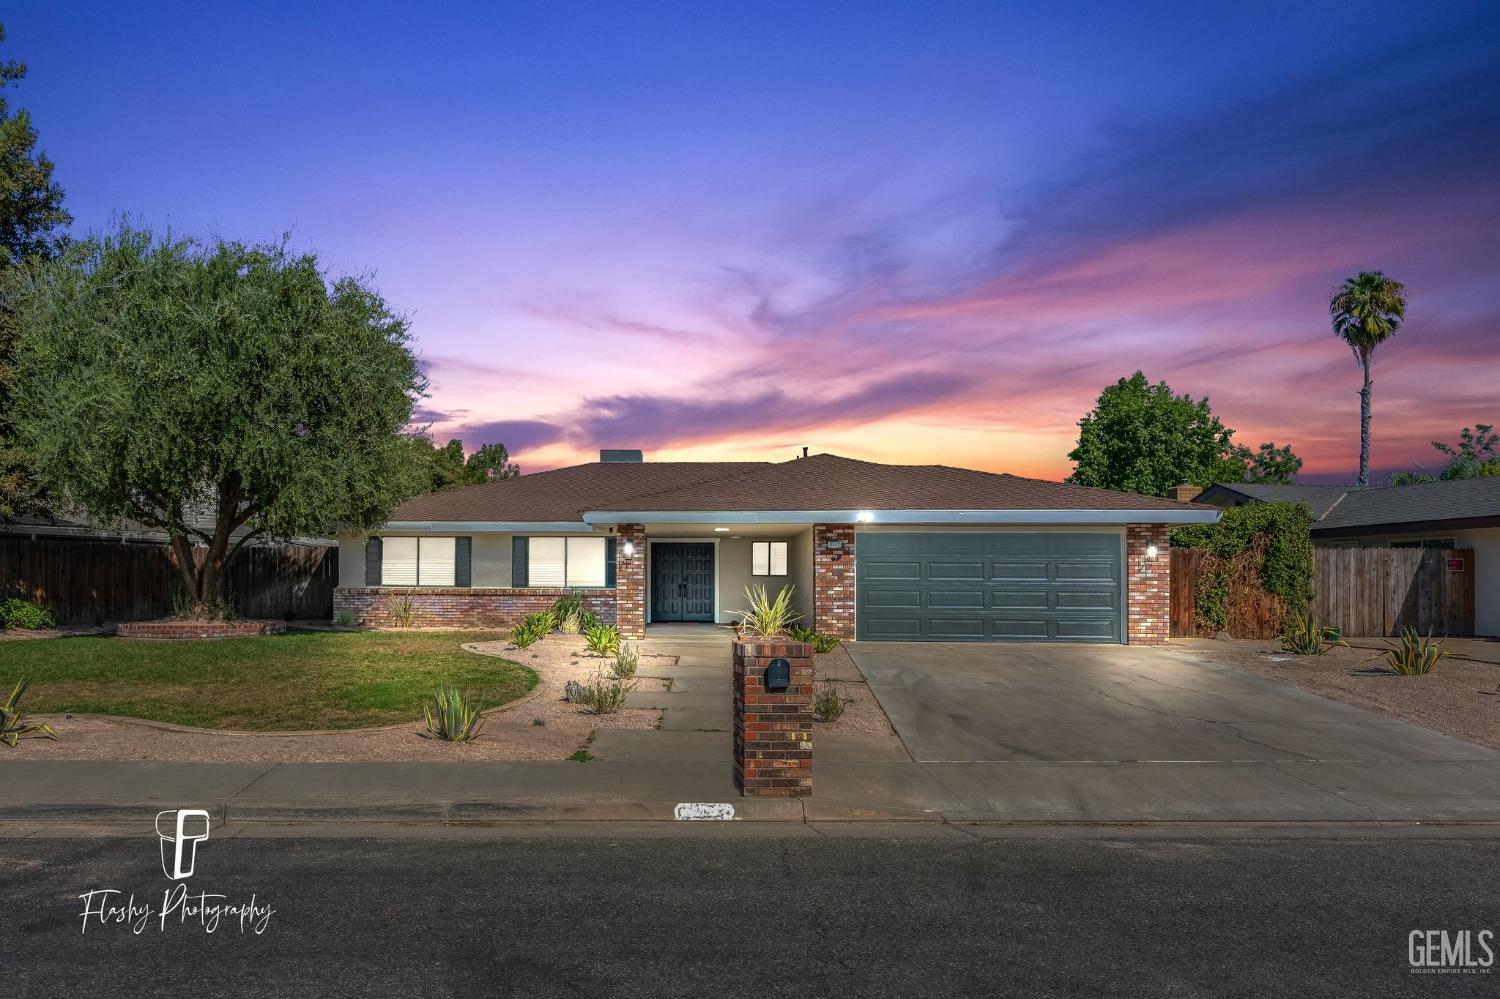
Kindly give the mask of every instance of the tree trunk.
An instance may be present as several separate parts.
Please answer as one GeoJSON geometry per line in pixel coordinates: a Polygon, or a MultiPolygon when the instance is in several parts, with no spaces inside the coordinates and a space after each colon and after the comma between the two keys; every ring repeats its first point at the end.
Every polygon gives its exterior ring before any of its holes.
{"type": "Polygon", "coordinates": [[[1370,447],[1371,397],[1370,354],[1362,354],[1361,359],[1364,377],[1360,395],[1361,403],[1361,425],[1360,458],[1358,485],[1362,487],[1367,486],[1369,479],[1368,475],[1370,447]]]}

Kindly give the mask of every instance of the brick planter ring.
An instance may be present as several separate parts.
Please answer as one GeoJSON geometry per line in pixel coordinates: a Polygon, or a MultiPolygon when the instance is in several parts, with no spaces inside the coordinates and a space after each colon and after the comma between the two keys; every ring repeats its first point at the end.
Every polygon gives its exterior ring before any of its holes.
{"type": "Polygon", "coordinates": [[[166,619],[160,620],[120,623],[115,632],[118,637],[164,640],[213,639],[280,634],[286,632],[286,622],[276,620],[195,621],[166,619]]]}

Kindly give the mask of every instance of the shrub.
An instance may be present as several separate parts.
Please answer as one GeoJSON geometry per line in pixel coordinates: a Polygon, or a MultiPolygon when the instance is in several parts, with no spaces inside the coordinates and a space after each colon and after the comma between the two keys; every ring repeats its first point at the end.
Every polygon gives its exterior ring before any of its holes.
{"type": "Polygon", "coordinates": [[[749,607],[740,613],[744,629],[756,636],[771,637],[786,635],[800,616],[793,610],[791,602],[795,587],[791,585],[784,586],[773,601],[769,596],[764,586],[758,584],[746,587],[745,596],[749,607]]]}
{"type": "Polygon", "coordinates": [[[830,722],[838,719],[844,713],[845,705],[836,686],[831,683],[827,683],[819,690],[814,699],[813,706],[815,717],[821,722],[830,722]]]}
{"type": "Polygon", "coordinates": [[[569,761],[582,763],[586,763],[594,760],[596,758],[585,748],[580,748],[566,758],[569,761]]]}
{"type": "Polygon", "coordinates": [[[453,742],[465,742],[476,738],[483,722],[481,706],[473,701],[466,695],[451,687],[440,687],[435,691],[433,701],[425,710],[427,732],[435,739],[453,742]]]}
{"type": "Polygon", "coordinates": [[[27,680],[23,679],[18,682],[5,702],[0,705],[0,741],[11,748],[15,748],[20,738],[29,735],[38,735],[56,740],[56,732],[46,723],[30,723],[22,721],[23,715],[19,704],[29,685],[27,680]]]}
{"type": "Polygon", "coordinates": [[[571,613],[560,619],[558,627],[562,634],[571,636],[580,634],[581,626],[578,613],[571,613]]]}
{"type": "Polygon", "coordinates": [[[588,651],[596,655],[606,657],[616,656],[620,647],[620,637],[617,627],[613,625],[597,625],[585,632],[588,651]]]}
{"type": "Polygon", "coordinates": [[[839,645],[840,639],[836,636],[817,632],[810,628],[800,627],[789,628],[789,636],[798,641],[810,644],[816,653],[822,654],[830,652],[839,645]]]}
{"type": "Polygon", "coordinates": [[[625,679],[635,678],[639,662],[639,650],[632,646],[622,644],[614,665],[614,674],[618,677],[625,679]]]}
{"type": "Polygon", "coordinates": [[[1287,617],[1305,614],[1312,595],[1313,551],[1310,539],[1311,511],[1304,503],[1253,503],[1224,510],[1217,524],[1187,525],[1173,530],[1171,537],[1173,547],[1203,549],[1197,582],[1195,612],[1200,629],[1213,633],[1228,628],[1228,597],[1233,583],[1250,584],[1278,598],[1287,617]]]}
{"type": "Polygon", "coordinates": [[[1385,661],[1392,672],[1403,675],[1425,675],[1433,670],[1438,660],[1452,656],[1442,649],[1442,640],[1432,641],[1431,631],[1424,637],[1411,628],[1404,628],[1398,643],[1383,642],[1387,648],[1372,659],[1385,661]]]}
{"type": "Polygon", "coordinates": [[[339,612],[336,618],[336,622],[338,626],[347,628],[352,626],[354,619],[352,612],[345,610],[339,612]]]}
{"type": "Polygon", "coordinates": [[[415,606],[411,598],[404,596],[391,600],[388,610],[388,615],[394,627],[401,629],[411,628],[415,622],[416,614],[415,606]]]}
{"type": "Polygon", "coordinates": [[[174,591],[171,596],[172,616],[177,619],[199,621],[232,621],[236,616],[231,596],[213,595],[201,601],[196,601],[184,594],[174,591]]]}
{"type": "Polygon", "coordinates": [[[601,622],[597,614],[586,608],[582,608],[577,615],[579,627],[579,633],[586,634],[589,630],[600,626],[601,622]]]}
{"type": "Polygon", "coordinates": [[[1337,629],[1315,623],[1309,614],[1296,614],[1289,617],[1285,625],[1281,641],[1281,649],[1290,654],[1316,656],[1326,654],[1329,648],[1336,645],[1347,646],[1337,629]]]}
{"type": "Polygon", "coordinates": [[[590,683],[582,685],[582,704],[594,714],[602,715],[615,713],[625,706],[629,693],[635,689],[635,682],[597,673],[590,683]]]}
{"type": "Polygon", "coordinates": [[[558,617],[550,610],[542,610],[526,616],[521,622],[536,631],[538,637],[544,637],[556,630],[558,623],[558,617]]]}
{"type": "Polygon", "coordinates": [[[549,609],[559,623],[571,616],[577,616],[583,609],[583,596],[577,592],[569,591],[560,596],[549,609]]]}
{"type": "Polygon", "coordinates": [[[48,607],[38,602],[16,598],[12,598],[0,603],[0,626],[9,629],[37,630],[55,627],[56,623],[54,615],[48,607]]]}

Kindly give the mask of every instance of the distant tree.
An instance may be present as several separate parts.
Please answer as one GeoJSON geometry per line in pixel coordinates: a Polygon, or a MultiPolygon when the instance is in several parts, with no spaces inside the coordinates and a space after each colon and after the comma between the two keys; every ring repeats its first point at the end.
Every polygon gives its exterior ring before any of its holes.
{"type": "Polygon", "coordinates": [[[1094,409],[1080,420],[1078,445],[1067,455],[1075,467],[1068,481],[1082,485],[1155,495],[1167,495],[1173,486],[1181,484],[1211,485],[1215,482],[1292,482],[1301,463],[1289,446],[1279,447],[1267,441],[1257,451],[1233,443],[1233,433],[1211,411],[1208,399],[1175,394],[1166,382],[1151,384],[1140,370],[1103,390],[1094,409]]]}
{"type": "MultiPolygon", "coordinates": [[[[17,334],[6,285],[11,273],[26,259],[54,257],[64,241],[63,230],[73,221],[63,207],[63,190],[53,179],[53,163],[36,148],[38,135],[25,109],[11,109],[3,89],[21,81],[28,70],[22,63],[0,60],[0,519],[41,507],[37,481],[26,453],[16,435],[11,411],[17,334]]],[[[0,24],[0,43],[5,40],[5,28],[0,24]]]]}
{"type": "Polygon", "coordinates": [[[415,466],[403,431],[425,383],[409,345],[408,325],[367,283],[351,277],[329,280],[313,255],[293,255],[285,246],[155,239],[146,231],[123,226],[116,233],[75,243],[52,261],[24,267],[13,297],[21,336],[15,423],[49,486],[105,524],[130,518],[167,532],[174,551],[182,590],[199,604],[223,600],[225,571],[252,538],[284,539],[378,526],[412,489],[415,466]],[[193,558],[194,541],[207,548],[200,559],[193,558]]]}
{"type": "Polygon", "coordinates": [[[1334,333],[1348,345],[1362,367],[1360,457],[1358,485],[1368,485],[1371,412],[1371,359],[1376,348],[1395,335],[1404,319],[1406,307],[1405,288],[1401,283],[1386,277],[1379,271],[1366,271],[1346,280],[1330,299],[1330,313],[1334,333]]]}
{"type": "Polygon", "coordinates": [[[1464,427],[1459,434],[1459,442],[1456,447],[1439,441],[1432,441],[1432,447],[1449,458],[1437,477],[1423,471],[1394,473],[1390,479],[1393,485],[1421,484],[1441,480],[1453,480],[1500,476],[1500,459],[1495,450],[1500,441],[1500,434],[1495,433],[1491,424],[1476,424],[1474,428],[1464,427]]]}
{"type": "Polygon", "coordinates": [[[515,477],[520,474],[519,466],[510,462],[507,448],[500,443],[483,445],[466,459],[462,440],[450,439],[446,445],[439,446],[431,436],[422,433],[413,435],[412,442],[416,452],[416,462],[426,471],[422,492],[435,492],[483,483],[494,479],[515,477]]]}

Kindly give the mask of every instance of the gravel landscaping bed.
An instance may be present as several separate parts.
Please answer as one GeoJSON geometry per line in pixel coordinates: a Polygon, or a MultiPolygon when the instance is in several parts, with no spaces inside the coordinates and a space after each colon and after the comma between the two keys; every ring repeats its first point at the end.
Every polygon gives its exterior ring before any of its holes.
{"type": "Polygon", "coordinates": [[[832,683],[838,690],[845,703],[844,714],[833,722],[817,722],[813,733],[887,735],[894,739],[896,734],[888,719],[843,645],[839,645],[832,652],[816,655],[814,665],[815,693],[821,691],[826,683],[832,683]]]}
{"type": "MultiPolygon", "coordinates": [[[[571,678],[586,682],[608,662],[583,655],[583,639],[554,634],[527,650],[518,650],[505,641],[476,642],[463,646],[473,654],[495,656],[524,664],[536,672],[539,683],[528,695],[488,714],[478,739],[458,745],[424,738],[425,725],[420,721],[380,728],[319,733],[263,733],[213,732],[87,716],[35,715],[31,719],[50,722],[60,740],[23,739],[14,751],[0,746],[0,768],[10,759],[127,760],[242,762],[287,762],[560,760],[577,750],[597,728],[648,729],[658,725],[660,712],[654,709],[630,709],[599,717],[563,700],[563,687],[571,678]]],[[[665,681],[641,679],[641,689],[664,689],[665,681]]],[[[653,657],[642,657],[641,672],[647,672],[653,657]]]]}
{"type": "Polygon", "coordinates": [[[1320,695],[1380,712],[1482,745],[1500,749],[1500,664],[1455,658],[1442,659],[1425,677],[1360,673],[1381,666],[1373,650],[1336,647],[1322,657],[1294,656],[1282,652],[1275,641],[1174,640],[1171,647],[1186,650],[1211,661],[1228,665],[1320,695]]]}

